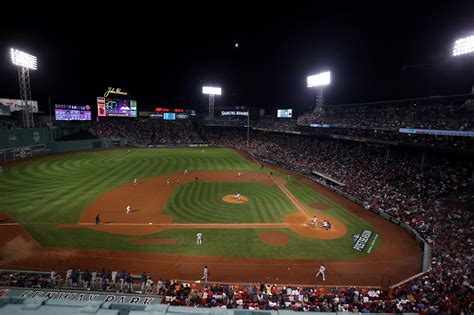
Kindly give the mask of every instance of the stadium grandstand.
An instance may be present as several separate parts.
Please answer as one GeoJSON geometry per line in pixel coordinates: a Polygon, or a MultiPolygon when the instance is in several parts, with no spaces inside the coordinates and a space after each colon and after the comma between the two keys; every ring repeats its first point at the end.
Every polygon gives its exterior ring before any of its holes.
{"type": "MultiPolygon", "coordinates": [[[[17,43],[19,47],[8,47],[8,66],[0,74],[0,104],[0,314],[117,314],[288,315],[295,312],[324,313],[474,314],[474,88],[471,74],[474,64],[474,30],[465,31],[461,21],[472,21],[467,5],[464,14],[447,4],[437,23],[414,13],[426,8],[414,6],[414,12],[387,12],[376,30],[364,5],[351,7],[349,15],[334,5],[306,5],[279,13],[262,12],[237,31],[234,20],[207,22],[192,18],[184,23],[187,29],[172,36],[163,30],[173,26],[154,15],[142,20],[156,21],[159,26],[119,26],[111,33],[110,25],[97,25],[85,33],[67,28],[51,31],[48,26],[18,25],[18,32],[0,31],[0,42],[17,43]],[[408,25],[396,31],[385,58],[376,56],[384,30],[400,22],[400,13],[408,25]],[[412,27],[433,39],[433,54],[423,53],[412,27]],[[74,75],[75,62],[65,60],[65,51],[80,59],[81,69],[74,75]],[[322,35],[322,22],[330,18],[335,30],[322,35]],[[199,39],[215,25],[221,25],[205,44],[199,39]],[[148,47],[154,40],[167,43],[168,51],[148,47]],[[448,41],[449,57],[444,52],[437,42],[448,41]],[[439,36],[442,25],[450,25],[450,31],[439,36]],[[69,31],[78,36],[67,41],[64,35],[69,31]],[[430,60],[429,64],[410,64],[419,59],[430,60]],[[459,21],[451,25],[453,14],[460,14],[459,21]]],[[[110,14],[109,22],[119,17],[110,14]]]]}

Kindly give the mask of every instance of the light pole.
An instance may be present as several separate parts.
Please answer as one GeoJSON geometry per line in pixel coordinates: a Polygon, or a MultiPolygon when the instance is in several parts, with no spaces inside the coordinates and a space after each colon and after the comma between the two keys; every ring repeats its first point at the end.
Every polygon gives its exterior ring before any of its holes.
{"type": "Polygon", "coordinates": [[[34,56],[16,49],[11,48],[10,52],[12,64],[16,65],[18,68],[18,74],[20,89],[20,94],[22,105],[23,111],[23,126],[26,128],[34,128],[34,121],[32,108],[31,103],[31,91],[29,70],[37,70],[37,58],[34,56]]]}
{"type": "Polygon", "coordinates": [[[315,75],[308,76],[307,79],[307,87],[310,88],[316,88],[317,91],[316,104],[314,111],[320,111],[322,107],[324,104],[324,90],[326,86],[330,84],[331,80],[331,75],[330,71],[326,71],[315,75]]]}
{"type": "Polygon", "coordinates": [[[202,89],[202,93],[208,95],[209,95],[209,120],[214,120],[214,99],[215,95],[221,95],[222,93],[222,89],[219,87],[203,86],[202,89]]]}

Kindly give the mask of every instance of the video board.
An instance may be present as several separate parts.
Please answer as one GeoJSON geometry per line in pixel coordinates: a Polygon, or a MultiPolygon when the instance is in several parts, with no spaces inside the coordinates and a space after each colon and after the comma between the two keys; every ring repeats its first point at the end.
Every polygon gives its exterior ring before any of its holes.
{"type": "Polygon", "coordinates": [[[137,103],[135,100],[115,99],[102,97],[98,97],[97,100],[98,116],[101,117],[137,117],[137,103]]]}
{"type": "Polygon", "coordinates": [[[90,109],[91,109],[89,105],[81,106],[83,105],[73,105],[55,104],[55,119],[58,121],[91,121],[91,113],[90,109]]]}

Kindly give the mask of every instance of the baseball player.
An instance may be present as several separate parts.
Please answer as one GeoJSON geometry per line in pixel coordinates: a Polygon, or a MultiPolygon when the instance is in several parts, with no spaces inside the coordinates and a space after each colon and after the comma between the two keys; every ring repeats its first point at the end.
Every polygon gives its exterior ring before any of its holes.
{"type": "Polygon", "coordinates": [[[235,200],[236,199],[240,201],[241,197],[241,196],[238,192],[235,196],[235,200]]]}
{"type": "Polygon", "coordinates": [[[136,179],[135,177],[133,183],[135,185],[137,185],[138,181],[137,177],[136,179]]]}
{"type": "Polygon", "coordinates": [[[96,225],[100,225],[100,216],[101,215],[97,214],[96,219],[96,225]]]}
{"type": "Polygon", "coordinates": [[[203,236],[201,232],[198,232],[196,235],[197,245],[201,245],[202,243],[202,238],[203,236]]]}
{"type": "Polygon", "coordinates": [[[185,175],[189,172],[188,171],[186,168],[184,171],[184,175],[185,175]]]}
{"type": "Polygon", "coordinates": [[[311,221],[311,226],[314,228],[318,227],[317,226],[317,217],[315,216],[314,215],[311,221]]]}
{"type": "Polygon", "coordinates": [[[317,278],[320,274],[322,277],[323,281],[325,281],[325,271],[326,269],[324,265],[322,263],[319,268],[319,270],[317,274],[316,275],[317,278]]]}
{"type": "Polygon", "coordinates": [[[132,210],[131,205],[128,205],[126,208],[126,213],[129,214],[132,210]]]}
{"type": "Polygon", "coordinates": [[[203,273],[203,277],[202,275],[201,280],[207,281],[208,279],[208,267],[207,264],[204,268],[203,273]]]}
{"type": "Polygon", "coordinates": [[[166,181],[168,187],[169,185],[170,187],[170,181],[169,177],[166,181]]]}
{"type": "Polygon", "coordinates": [[[241,176],[241,172],[238,172],[237,175],[237,177],[240,177],[241,176]]]}

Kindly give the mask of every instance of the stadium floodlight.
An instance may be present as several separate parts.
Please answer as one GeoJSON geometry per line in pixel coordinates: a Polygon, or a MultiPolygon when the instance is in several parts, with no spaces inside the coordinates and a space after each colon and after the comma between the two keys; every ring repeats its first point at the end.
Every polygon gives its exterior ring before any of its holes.
{"type": "Polygon", "coordinates": [[[36,56],[31,55],[20,50],[11,48],[10,50],[11,60],[14,65],[34,70],[37,70],[37,60],[36,56]]]}
{"type": "Polygon", "coordinates": [[[474,35],[471,36],[463,38],[461,38],[455,41],[453,48],[453,56],[465,55],[466,54],[474,53],[474,35]]]}
{"type": "Polygon", "coordinates": [[[330,71],[326,71],[328,72],[324,72],[314,75],[308,76],[307,79],[307,87],[317,87],[322,86],[329,85],[331,81],[331,75],[330,71]]]}
{"type": "Polygon", "coordinates": [[[221,95],[222,90],[221,89],[220,87],[203,86],[202,88],[202,92],[203,94],[214,95],[221,95]]]}
{"type": "Polygon", "coordinates": [[[29,70],[37,70],[37,57],[16,49],[12,48],[10,50],[10,55],[12,64],[18,67],[18,76],[19,80],[21,101],[22,105],[23,121],[23,126],[26,128],[34,127],[34,118],[31,103],[31,91],[29,70]]]}
{"type": "Polygon", "coordinates": [[[321,110],[323,105],[324,105],[324,88],[331,83],[331,75],[330,71],[326,71],[315,75],[307,76],[307,87],[310,88],[316,88],[317,92],[316,102],[316,106],[313,111],[319,111],[321,110]]]}
{"type": "Polygon", "coordinates": [[[203,86],[202,89],[202,93],[208,95],[209,95],[209,120],[213,120],[214,118],[214,99],[215,95],[221,95],[222,93],[222,89],[219,87],[203,86]]]}

